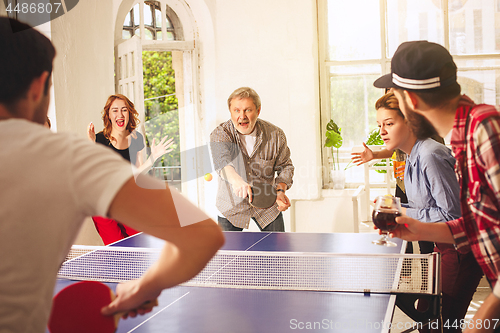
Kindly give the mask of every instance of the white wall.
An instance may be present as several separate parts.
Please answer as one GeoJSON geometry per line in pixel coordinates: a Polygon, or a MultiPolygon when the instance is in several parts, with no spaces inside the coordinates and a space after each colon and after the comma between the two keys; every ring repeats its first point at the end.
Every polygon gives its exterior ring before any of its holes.
{"type": "Polygon", "coordinates": [[[321,199],[314,200],[297,200],[292,208],[295,220],[294,231],[299,232],[341,232],[350,233],[359,231],[359,221],[367,221],[366,202],[363,192],[356,197],[357,203],[353,204],[353,196],[357,194],[356,189],[347,189],[343,190],[323,190],[321,199]],[[357,209],[358,220],[354,221],[354,209],[357,209]]]}
{"type": "MultiPolygon", "coordinates": [[[[55,122],[52,115],[50,120],[57,123],[57,131],[71,132],[86,138],[86,129],[89,122],[94,122],[97,131],[102,129],[101,111],[108,96],[114,92],[114,73],[113,60],[114,54],[113,33],[112,3],[108,1],[80,1],[77,6],[67,13],[51,22],[51,36],[57,52],[54,64],[53,81],[55,105],[55,122]]],[[[99,237],[90,218],[87,218],[84,223],[75,244],[101,245],[102,241],[99,237]]]]}
{"type": "Polygon", "coordinates": [[[315,1],[291,0],[256,1],[234,0],[217,0],[216,5],[215,29],[216,49],[216,94],[217,124],[230,118],[227,106],[227,98],[233,90],[241,86],[249,86],[255,89],[261,97],[262,103],[261,118],[270,121],[284,130],[286,134],[296,172],[292,189],[288,193],[292,199],[314,199],[318,197],[320,189],[320,150],[321,142],[319,134],[319,86],[316,11],[315,1]]]}
{"type": "Polygon", "coordinates": [[[92,121],[96,126],[96,130],[102,129],[102,123],[100,112],[103,108],[108,96],[114,92],[114,79],[113,56],[114,52],[113,33],[112,2],[108,1],[87,0],[81,2],[71,11],[52,21],[52,40],[56,48],[57,53],[54,66],[54,84],[56,112],[58,131],[64,131],[73,132],[86,137],[86,130],[88,123],[92,121]]]}

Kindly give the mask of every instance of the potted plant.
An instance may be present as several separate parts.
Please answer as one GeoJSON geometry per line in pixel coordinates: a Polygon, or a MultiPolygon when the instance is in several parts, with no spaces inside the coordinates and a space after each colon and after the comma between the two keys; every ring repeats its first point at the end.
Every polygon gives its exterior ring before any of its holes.
{"type": "Polygon", "coordinates": [[[334,189],[344,189],[345,183],[345,169],[340,170],[339,149],[343,145],[343,140],[341,134],[341,128],[332,120],[330,120],[327,125],[325,134],[326,138],[324,146],[326,147],[330,147],[332,152],[333,166],[331,173],[330,171],[333,184],[334,189]],[[335,157],[334,148],[336,148],[336,161],[335,157]]]}

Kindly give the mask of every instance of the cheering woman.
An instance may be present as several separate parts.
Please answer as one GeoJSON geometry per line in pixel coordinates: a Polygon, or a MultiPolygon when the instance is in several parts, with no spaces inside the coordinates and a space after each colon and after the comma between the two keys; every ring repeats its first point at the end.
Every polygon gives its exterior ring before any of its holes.
{"type": "MultiPolygon", "coordinates": [[[[138,115],[133,103],[125,96],[120,94],[116,94],[109,97],[102,112],[102,117],[104,125],[103,131],[95,134],[94,126],[91,122],[88,127],[88,136],[90,140],[105,145],[118,153],[141,171],[151,168],[156,160],[173,149],[169,147],[173,144],[173,139],[167,140],[168,136],[165,136],[157,146],[154,139],[152,143],[151,154],[147,160],[143,162],[143,151],[145,147],[143,135],[135,130],[139,122],[138,115]]],[[[104,217],[94,216],[92,218],[96,228],[105,245],[115,242],[119,240],[137,233],[137,231],[118,222],[104,217]]]]}

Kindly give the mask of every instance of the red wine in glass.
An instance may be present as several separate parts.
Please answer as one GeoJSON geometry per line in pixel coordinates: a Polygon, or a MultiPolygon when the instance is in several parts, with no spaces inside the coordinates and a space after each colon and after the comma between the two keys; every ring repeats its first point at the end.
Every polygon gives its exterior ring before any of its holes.
{"type": "Polygon", "coordinates": [[[372,219],[374,224],[378,228],[383,232],[389,232],[394,230],[397,226],[395,219],[396,217],[400,216],[399,211],[382,209],[378,210],[374,210],[372,214],[372,219]]]}
{"type": "Polygon", "coordinates": [[[386,246],[396,246],[397,244],[390,241],[387,234],[397,228],[396,217],[401,216],[401,210],[400,199],[396,197],[388,196],[378,196],[375,203],[375,208],[372,214],[372,219],[375,226],[380,230],[383,235],[381,239],[373,241],[374,244],[386,246]]]}

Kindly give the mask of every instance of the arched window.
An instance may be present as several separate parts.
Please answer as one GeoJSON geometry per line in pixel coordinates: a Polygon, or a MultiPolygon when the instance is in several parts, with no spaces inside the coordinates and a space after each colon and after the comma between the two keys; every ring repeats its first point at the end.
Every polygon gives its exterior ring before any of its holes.
{"type": "Polygon", "coordinates": [[[182,25],[177,15],[166,3],[163,8],[159,1],[144,1],[141,9],[141,3],[136,3],[126,16],[123,25],[122,39],[130,39],[133,35],[141,36],[141,20],[144,28],[144,36],[146,40],[154,40],[179,41],[183,39],[182,25]],[[164,25],[166,29],[162,29],[164,25]]]}
{"type": "Polygon", "coordinates": [[[125,39],[130,39],[133,35],[138,34],[136,35],[140,36],[140,31],[139,29],[140,25],[140,21],[139,4],[136,4],[130,11],[127,15],[123,24],[123,29],[122,38],[125,39]]]}
{"type": "Polygon", "coordinates": [[[183,2],[176,0],[124,0],[118,14],[115,35],[115,73],[116,91],[126,95],[134,102],[141,121],[139,131],[143,133],[149,146],[155,138],[156,142],[166,135],[174,139],[174,150],[157,161],[152,171],[156,177],[166,180],[170,186],[175,186],[193,201],[197,202],[199,183],[189,181],[199,178],[196,161],[186,155],[185,151],[192,151],[202,143],[196,126],[199,112],[199,102],[195,93],[198,82],[197,71],[194,70],[198,57],[194,41],[196,34],[194,21],[189,8],[183,2]]]}

